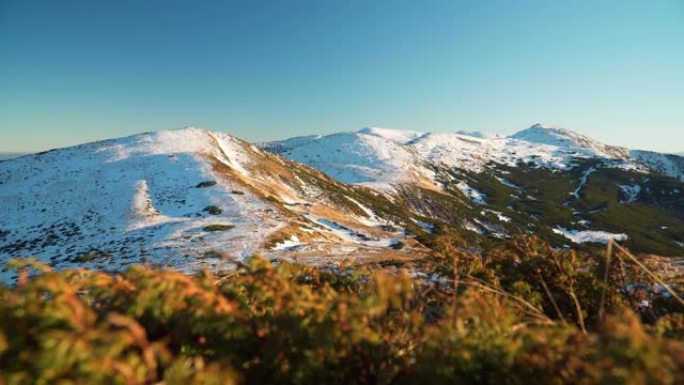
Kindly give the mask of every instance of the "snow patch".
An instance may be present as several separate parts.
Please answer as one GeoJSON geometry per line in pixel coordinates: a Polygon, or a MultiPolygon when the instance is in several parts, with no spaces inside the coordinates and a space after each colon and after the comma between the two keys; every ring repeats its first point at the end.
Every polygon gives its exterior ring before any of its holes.
{"type": "Polygon", "coordinates": [[[480,235],[484,234],[483,233],[483,231],[477,226],[472,222],[467,220],[465,220],[462,222],[462,226],[467,230],[472,231],[480,235]]]}
{"type": "Polygon", "coordinates": [[[496,238],[500,239],[504,239],[508,237],[508,236],[504,230],[501,226],[482,221],[478,220],[479,219],[474,219],[475,222],[479,225],[486,229],[489,233],[489,235],[493,236],[496,238]]]}
{"type": "Polygon", "coordinates": [[[629,237],[623,233],[619,234],[611,233],[603,231],[585,230],[586,231],[578,230],[566,229],[562,227],[558,227],[552,230],[555,233],[561,235],[575,243],[581,244],[582,243],[598,243],[607,244],[610,240],[619,241],[625,241],[629,237]]]}
{"type": "Polygon", "coordinates": [[[497,217],[499,221],[507,223],[511,221],[511,218],[504,215],[501,212],[489,209],[485,209],[481,211],[481,215],[486,216],[487,213],[491,213],[495,215],[497,217]]]}
{"type": "Polygon", "coordinates": [[[127,229],[129,231],[156,225],[162,223],[167,222],[171,219],[162,215],[156,210],[152,204],[152,200],[149,193],[149,188],[146,180],[141,180],[136,183],[135,191],[133,195],[131,208],[128,216],[130,220],[127,229]]]}
{"type": "Polygon", "coordinates": [[[291,250],[301,245],[303,245],[302,244],[296,235],[292,235],[290,239],[276,244],[276,245],[271,249],[275,251],[286,250],[291,250]]]}
{"type": "Polygon", "coordinates": [[[353,243],[366,246],[379,247],[388,247],[397,242],[396,240],[390,239],[384,239],[377,237],[367,235],[328,219],[319,217],[310,214],[305,216],[310,220],[318,224],[337,237],[349,243],[353,243]]]}
{"type": "Polygon", "coordinates": [[[459,181],[456,186],[464,195],[476,204],[481,205],[486,204],[485,199],[485,195],[477,190],[473,188],[463,181],[459,181]]]}
{"type": "Polygon", "coordinates": [[[495,176],[495,179],[499,181],[502,184],[506,186],[517,190],[521,190],[521,188],[520,187],[505,179],[498,176],[495,176]]]}
{"type": "Polygon", "coordinates": [[[346,196],[347,199],[356,205],[364,212],[366,216],[364,217],[355,216],[355,219],[361,223],[367,226],[375,226],[382,225],[388,221],[383,221],[379,218],[377,216],[371,209],[354,199],[350,197],[346,196]]]}
{"type": "Polygon", "coordinates": [[[641,191],[641,186],[637,184],[638,185],[630,185],[616,184],[622,193],[625,197],[625,199],[620,201],[620,203],[630,203],[636,201],[641,191]]]}
{"type": "Polygon", "coordinates": [[[432,233],[434,230],[434,224],[426,222],[419,220],[413,219],[414,222],[424,230],[429,233],[432,233]]]}
{"type": "Polygon", "coordinates": [[[573,196],[575,199],[579,199],[579,194],[581,190],[587,182],[589,175],[598,170],[594,167],[590,167],[583,172],[580,177],[578,185],[575,190],[569,195],[573,196]]]}

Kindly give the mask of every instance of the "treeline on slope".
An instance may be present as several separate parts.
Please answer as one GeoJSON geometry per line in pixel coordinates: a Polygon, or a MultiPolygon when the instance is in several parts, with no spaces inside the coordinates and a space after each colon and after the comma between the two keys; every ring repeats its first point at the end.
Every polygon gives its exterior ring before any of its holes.
{"type": "Polygon", "coordinates": [[[683,277],[659,260],[635,261],[625,249],[596,254],[554,249],[535,239],[520,239],[484,254],[463,251],[447,234],[436,240],[434,257],[415,262],[360,266],[313,267],[252,257],[228,276],[216,277],[207,272],[194,276],[136,266],[120,274],[83,270],[53,271],[34,260],[14,260],[12,265],[20,270],[17,285],[0,287],[0,384],[314,384],[684,384],[684,308],[678,294],[684,290],[683,277]]]}

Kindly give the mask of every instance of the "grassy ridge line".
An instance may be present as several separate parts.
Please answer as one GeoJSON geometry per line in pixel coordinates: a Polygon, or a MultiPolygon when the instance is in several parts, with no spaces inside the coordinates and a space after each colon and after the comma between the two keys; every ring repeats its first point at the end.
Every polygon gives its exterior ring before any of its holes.
{"type": "MultiPolygon", "coordinates": [[[[597,383],[654,384],[681,384],[684,379],[684,308],[657,285],[652,276],[625,258],[606,259],[603,255],[555,250],[533,239],[520,239],[482,255],[465,252],[446,234],[435,240],[436,256],[415,263],[357,267],[315,267],[284,263],[276,266],[256,256],[229,276],[215,277],[206,272],[195,277],[137,266],[120,275],[81,269],[56,272],[30,259],[12,262],[21,272],[16,287],[0,287],[0,384],[68,383],[163,384],[266,384],[417,384],[593,384],[597,383]],[[29,269],[43,272],[30,278],[29,269]]],[[[682,277],[658,260],[640,262],[679,293],[683,292],[682,277]]]]}

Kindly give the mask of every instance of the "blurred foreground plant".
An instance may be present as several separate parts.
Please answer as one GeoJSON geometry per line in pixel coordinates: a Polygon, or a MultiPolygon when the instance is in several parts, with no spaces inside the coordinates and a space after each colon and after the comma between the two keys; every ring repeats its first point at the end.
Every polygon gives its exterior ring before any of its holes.
{"type": "MultiPolygon", "coordinates": [[[[275,266],[259,256],[250,259],[229,276],[217,278],[206,272],[194,277],[177,273],[136,267],[118,275],[80,269],[56,272],[34,260],[12,262],[22,273],[15,287],[0,287],[0,384],[160,384],[313,384],[443,384],[684,384],[684,325],[681,305],[650,276],[628,259],[553,249],[535,240],[522,240],[484,255],[464,251],[442,239],[443,247],[433,258],[399,268],[359,267],[315,267],[284,263],[275,266]]],[[[666,277],[674,292],[681,292],[681,277],[671,273],[666,277]]],[[[646,261],[652,274],[665,274],[663,266],[646,261]]]]}

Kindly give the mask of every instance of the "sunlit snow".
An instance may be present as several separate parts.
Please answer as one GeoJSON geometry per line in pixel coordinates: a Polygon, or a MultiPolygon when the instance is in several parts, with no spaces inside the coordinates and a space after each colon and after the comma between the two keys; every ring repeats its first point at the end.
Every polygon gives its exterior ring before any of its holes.
{"type": "Polygon", "coordinates": [[[579,244],[588,242],[593,243],[598,243],[607,244],[610,240],[619,241],[625,241],[628,237],[625,233],[616,234],[603,231],[585,230],[578,230],[566,229],[562,227],[558,227],[552,230],[555,233],[561,235],[575,243],[579,244]]]}

